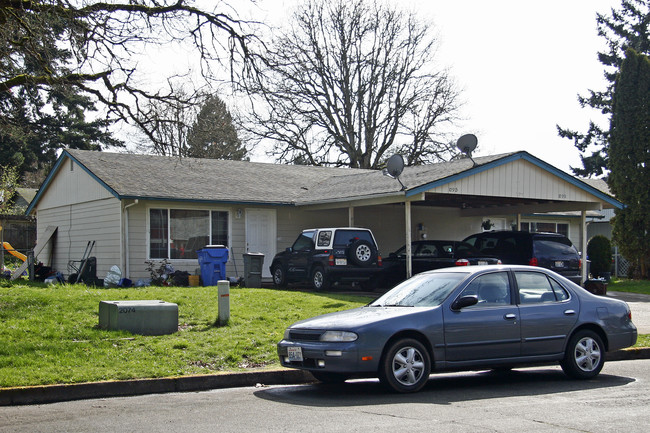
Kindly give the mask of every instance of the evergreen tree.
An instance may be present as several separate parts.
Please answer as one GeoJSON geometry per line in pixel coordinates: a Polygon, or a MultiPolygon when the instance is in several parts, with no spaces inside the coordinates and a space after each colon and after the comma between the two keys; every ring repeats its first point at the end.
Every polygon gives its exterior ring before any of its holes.
{"type": "MultiPolygon", "coordinates": [[[[650,2],[646,0],[622,0],[620,10],[611,9],[611,17],[604,14],[597,14],[598,34],[607,40],[607,50],[598,54],[598,59],[605,67],[604,75],[609,84],[604,91],[588,90],[588,95],[577,97],[582,107],[591,107],[608,116],[612,114],[612,97],[615,81],[620,67],[624,60],[626,49],[631,48],[641,54],[650,55],[650,2]]],[[[608,146],[609,130],[602,128],[594,122],[590,122],[587,132],[583,133],[558,127],[559,135],[573,140],[575,146],[581,152],[582,168],[572,167],[573,172],[578,176],[602,175],[604,170],[609,168],[608,160],[609,156],[608,146]]]]}
{"type": "Polygon", "coordinates": [[[617,211],[613,223],[613,239],[625,257],[637,264],[640,275],[644,278],[649,278],[650,246],[650,64],[650,59],[644,55],[628,49],[614,89],[612,105],[612,119],[610,125],[609,165],[611,173],[607,181],[612,192],[627,207],[617,211]]]}
{"type": "Polygon", "coordinates": [[[239,160],[245,159],[247,152],[246,148],[242,145],[232,121],[232,117],[224,102],[218,96],[208,96],[197,116],[187,135],[187,157],[239,160]]]}

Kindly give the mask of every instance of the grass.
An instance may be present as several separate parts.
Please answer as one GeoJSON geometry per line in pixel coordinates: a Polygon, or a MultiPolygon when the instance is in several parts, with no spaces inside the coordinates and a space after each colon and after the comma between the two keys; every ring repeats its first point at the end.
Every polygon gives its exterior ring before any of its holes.
{"type": "Polygon", "coordinates": [[[628,280],[620,279],[609,281],[607,289],[609,291],[617,291],[638,293],[650,295],[650,280],[628,280]]]}
{"type": "MultiPolygon", "coordinates": [[[[214,326],[218,313],[216,287],[153,287],[122,289],[89,288],[83,285],[47,285],[22,281],[14,282],[0,280],[0,387],[24,386],[109,380],[163,377],[247,370],[253,368],[278,367],[276,345],[288,325],[298,320],[324,313],[352,308],[369,302],[370,297],[325,293],[306,293],[295,291],[231,288],[231,320],[227,326],[214,326]],[[179,333],[162,336],[141,336],[122,331],[106,331],[98,328],[98,305],[100,300],[147,300],[158,299],[179,304],[179,333]]],[[[627,291],[650,294],[650,282],[618,280],[609,284],[608,290],[627,291]]],[[[650,335],[640,335],[636,346],[650,347],[650,335]]]]}
{"type": "Polygon", "coordinates": [[[78,285],[47,286],[40,284],[11,283],[0,281],[0,387],[6,387],[138,378],[150,378],[234,371],[279,365],[276,353],[276,345],[288,325],[298,320],[319,314],[356,307],[369,302],[370,298],[331,294],[314,294],[292,291],[231,288],[231,318],[228,325],[220,327],[214,324],[218,315],[216,287],[154,287],[123,289],[99,289],[78,285]],[[100,300],[147,300],[158,299],[179,304],[179,333],[162,336],[141,336],[122,331],[106,331],[98,328],[98,306],[100,300]]]}

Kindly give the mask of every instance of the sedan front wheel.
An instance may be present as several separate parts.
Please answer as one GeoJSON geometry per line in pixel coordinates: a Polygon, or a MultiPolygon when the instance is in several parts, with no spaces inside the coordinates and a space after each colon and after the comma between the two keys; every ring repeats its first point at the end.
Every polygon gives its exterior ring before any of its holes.
{"type": "Polygon", "coordinates": [[[429,354],[424,345],[417,340],[409,338],[405,338],[397,341],[391,345],[387,351],[380,367],[379,376],[381,383],[391,390],[402,393],[418,392],[427,383],[430,373],[431,363],[429,354]]]}

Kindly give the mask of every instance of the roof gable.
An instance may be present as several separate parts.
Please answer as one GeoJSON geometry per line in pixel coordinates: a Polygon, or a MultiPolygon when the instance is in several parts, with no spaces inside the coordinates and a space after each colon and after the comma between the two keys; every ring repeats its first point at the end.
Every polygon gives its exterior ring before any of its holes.
{"type": "Polygon", "coordinates": [[[458,160],[448,162],[405,168],[400,179],[407,189],[403,191],[398,181],[384,175],[379,170],[321,167],[207,159],[184,158],[75,150],[65,150],[27,210],[28,214],[35,207],[66,159],[72,160],[115,197],[119,199],[148,199],[178,201],[263,204],[276,205],[298,205],[359,200],[375,197],[404,196],[409,197],[432,190],[444,191],[444,187],[488,172],[502,166],[521,160],[541,171],[573,186],[575,190],[594,196],[616,207],[621,207],[620,203],[601,191],[524,152],[520,152],[458,160]]]}

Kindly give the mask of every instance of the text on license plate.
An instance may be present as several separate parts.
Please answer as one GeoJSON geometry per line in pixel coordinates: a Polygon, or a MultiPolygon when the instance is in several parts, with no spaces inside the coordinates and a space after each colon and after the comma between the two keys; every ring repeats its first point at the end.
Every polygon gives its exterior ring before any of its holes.
{"type": "Polygon", "coordinates": [[[564,267],[564,262],[562,261],[555,261],[555,267],[560,268],[564,267]]]}
{"type": "Polygon", "coordinates": [[[335,261],[335,265],[339,266],[343,266],[347,265],[347,259],[345,258],[336,258],[335,261]]]}
{"type": "Polygon", "coordinates": [[[301,347],[288,347],[288,355],[289,361],[303,362],[303,359],[301,347]]]}
{"type": "Polygon", "coordinates": [[[487,265],[488,263],[489,262],[482,260],[477,261],[477,264],[480,265],[487,265]]]}

